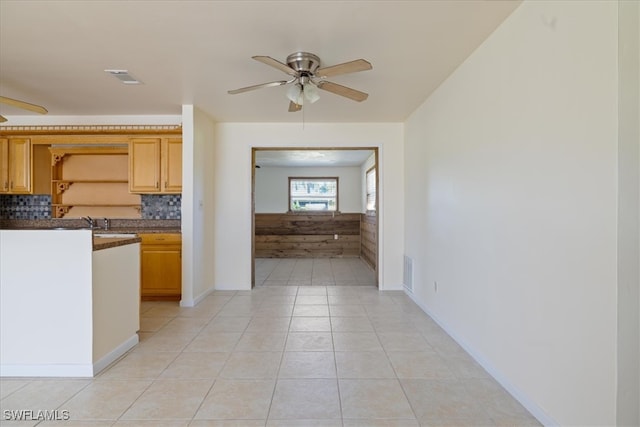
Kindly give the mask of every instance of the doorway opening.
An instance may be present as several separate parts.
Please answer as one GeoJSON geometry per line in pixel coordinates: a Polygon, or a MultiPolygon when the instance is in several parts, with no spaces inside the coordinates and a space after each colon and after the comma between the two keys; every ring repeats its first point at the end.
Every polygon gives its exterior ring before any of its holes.
{"type": "Polygon", "coordinates": [[[377,147],[329,148],[263,147],[252,149],[252,287],[275,285],[363,285],[378,286],[379,267],[378,226],[379,198],[377,197],[379,160],[377,147]]]}

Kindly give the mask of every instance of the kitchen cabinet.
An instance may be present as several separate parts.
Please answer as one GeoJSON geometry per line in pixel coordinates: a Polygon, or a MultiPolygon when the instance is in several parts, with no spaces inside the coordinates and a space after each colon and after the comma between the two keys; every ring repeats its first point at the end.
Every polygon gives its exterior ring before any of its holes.
{"type": "Polygon", "coordinates": [[[179,194],[182,190],[182,138],[135,138],[130,140],[129,147],[129,188],[131,193],[174,194],[179,194]]]}
{"type": "Polygon", "coordinates": [[[180,300],[182,284],[181,239],[181,234],[150,233],[148,234],[140,234],[141,240],[141,292],[142,300],[180,300]]]}
{"type": "Polygon", "coordinates": [[[27,138],[0,138],[0,193],[5,194],[32,194],[32,164],[31,141],[27,138]]]}

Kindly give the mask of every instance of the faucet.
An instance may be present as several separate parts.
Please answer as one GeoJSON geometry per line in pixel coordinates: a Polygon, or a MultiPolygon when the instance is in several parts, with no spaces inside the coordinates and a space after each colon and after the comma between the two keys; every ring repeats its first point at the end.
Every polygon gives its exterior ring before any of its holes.
{"type": "Polygon", "coordinates": [[[87,217],[80,217],[89,224],[91,230],[93,230],[95,225],[94,222],[94,220],[89,216],[85,216],[87,217]]]}
{"type": "Polygon", "coordinates": [[[103,218],[103,229],[106,230],[104,231],[109,230],[110,225],[110,221],[107,217],[103,218]]]}

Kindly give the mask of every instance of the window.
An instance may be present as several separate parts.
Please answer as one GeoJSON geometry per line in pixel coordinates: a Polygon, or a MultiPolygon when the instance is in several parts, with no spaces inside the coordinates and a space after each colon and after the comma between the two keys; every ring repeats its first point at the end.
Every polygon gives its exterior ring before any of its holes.
{"type": "Polygon", "coordinates": [[[293,178],[289,177],[289,209],[294,212],[309,211],[338,211],[338,177],[322,178],[293,178]]]}
{"type": "Polygon", "coordinates": [[[375,165],[366,172],[366,211],[375,211],[377,202],[376,179],[376,172],[375,165]]]}

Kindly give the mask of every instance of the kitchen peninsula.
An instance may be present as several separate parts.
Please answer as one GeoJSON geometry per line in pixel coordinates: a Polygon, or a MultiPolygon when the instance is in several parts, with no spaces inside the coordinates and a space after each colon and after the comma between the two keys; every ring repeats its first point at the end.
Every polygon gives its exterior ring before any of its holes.
{"type": "Polygon", "coordinates": [[[0,233],[0,376],[51,377],[92,377],[138,343],[140,295],[140,239],[136,236],[95,237],[91,230],[55,230],[51,229],[11,230],[3,229],[0,233]]]}

